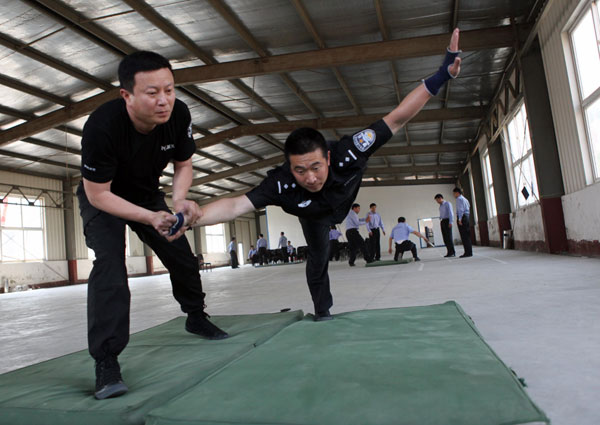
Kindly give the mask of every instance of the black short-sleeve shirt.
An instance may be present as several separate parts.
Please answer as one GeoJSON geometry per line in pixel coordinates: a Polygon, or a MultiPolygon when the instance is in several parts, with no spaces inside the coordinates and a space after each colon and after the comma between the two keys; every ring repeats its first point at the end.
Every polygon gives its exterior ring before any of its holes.
{"type": "Polygon", "coordinates": [[[315,193],[310,192],[298,185],[290,169],[289,162],[270,170],[261,184],[246,194],[255,208],[261,208],[268,205],[280,206],[285,211],[293,215],[326,224],[336,224],[341,222],[346,216],[357,195],[367,163],[369,156],[392,137],[392,132],[382,119],[363,130],[351,136],[344,136],[337,142],[328,142],[331,155],[328,179],[322,189],[315,193]]]}
{"type": "Polygon", "coordinates": [[[92,113],[84,126],[82,141],[82,160],[81,171],[83,177],[93,182],[100,183],[111,181],[111,192],[131,202],[139,204],[152,201],[159,193],[159,179],[163,171],[171,160],[184,161],[190,158],[196,149],[192,135],[191,116],[186,104],[176,98],[170,119],[166,123],[158,125],[148,134],[143,134],[136,131],[126,109],[125,101],[120,98],[105,103],[92,113]]]}

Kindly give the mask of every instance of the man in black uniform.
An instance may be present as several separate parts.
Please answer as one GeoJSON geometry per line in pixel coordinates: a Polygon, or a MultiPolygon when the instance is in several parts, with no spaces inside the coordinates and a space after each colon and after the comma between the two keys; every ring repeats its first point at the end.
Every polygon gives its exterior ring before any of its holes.
{"type": "Polygon", "coordinates": [[[119,66],[120,98],[106,103],[93,112],[84,126],[82,142],[82,181],[77,190],[86,241],[95,254],[94,266],[89,276],[88,295],[88,341],[90,353],[96,362],[96,398],[101,399],[117,396],[126,392],[127,388],[122,381],[117,357],[128,343],[130,299],[125,262],[125,230],[127,225],[148,245],[152,248],[169,271],[175,299],[180,303],[182,311],[188,314],[185,330],[212,339],[221,339],[229,336],[207,320],[198,263],[183,233],[185,226],[174,235],[169,236],[170,229],[176,220],[164,200],[164,194],[159,189],[159,177],[170,161],[174,164],[173,201],[176,212],[184,210],[193,220],[199,217],[197,204],[185,199],[192,180],[191,157],[196,148],[192,136],[191,117],[187,106],[175,98],[173,74],[169,62],[160,55],[150,52],[136,52],[123,59],[119,66]]]}
{"type": "Polygon", "coordinates": [[[306,274],[309,288],[314,305],[316,321],[332,319],[329,310],[333,303],[328,274],[329,242],[328,238],[330,226],[341,222],[346,216],[357,195],[369,156],[385,143],[418,112],[446,81],[457,76],[461,67],[458,48],[459,30],[455,28],[444,62],[437,73],[409,93],[393,111],[367,128],[351,136],[344,136],[340,141],[328,143],[318,131],[310,128],[301,128],[294,131],[286,139],[284,151],[286,162],[270,171],[260,185],[246,194],[238,197],[218,200],[203,207],[200,221],[194,222],[187,219],[188,223],[207,225],[228,221],[247,212],[269,205],[277,205],[290,214],[298,216],[308,247],[306,274]]]}

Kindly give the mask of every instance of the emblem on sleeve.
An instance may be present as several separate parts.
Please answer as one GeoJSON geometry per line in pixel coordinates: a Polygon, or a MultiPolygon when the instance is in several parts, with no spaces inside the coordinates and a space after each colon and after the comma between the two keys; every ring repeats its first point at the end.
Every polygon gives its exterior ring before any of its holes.
{"type": "Polygon", "coordinates": [[[192,128],[192,124],[191,121],[187,130],[187,132],[188,138],[192,138],[193,131],[192,128]]]}
{"type": "Polygon", "coordinates": [[[356,134],[353,137],[354,144],[359,151],[364,152],[372,146],[376,139],[376,133],[370,129],[366,129],[356,134]]]}

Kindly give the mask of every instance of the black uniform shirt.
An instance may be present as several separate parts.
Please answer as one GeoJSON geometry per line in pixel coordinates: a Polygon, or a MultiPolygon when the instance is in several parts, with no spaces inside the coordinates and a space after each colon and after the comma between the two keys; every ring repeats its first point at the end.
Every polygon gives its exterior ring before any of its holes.
{"type": "Polygon", "coordinates": [[[186,104],[176,98],[170,119],[166,123],[158,125],[148,134],[143,134],[136,131],[126,109],[125,101],[121,98],[105,103],[92,113],[84,126],[82,141],[82,162],[81,171],[84,178],[97,183],[104,183],[112,180],[111,192],[131,202],[138,204],[152,201],[159,193],[159,179],[163,171],[171,160],[184,161],[190,158],[195,150],[195,144],[192,137],[191,116],[186,104]]]}
{"type": "Polygon", "coordinates": [[[323,187],[319,192],[313,193],[301,187],[296,181],[291,171],[289,162],[270,170],[261,184],[246,194],[256,209],[269,205],[281,206],[284,211],[290,214],[324,224],[336,224],[341,222],[346,216],[357,195],[369,156],[392,137],[392,132],[382,119],[367,128],[351,136],[343,136],[339,142],[329,142],[329,149],[331,153],[328,177],[323,187]]]}

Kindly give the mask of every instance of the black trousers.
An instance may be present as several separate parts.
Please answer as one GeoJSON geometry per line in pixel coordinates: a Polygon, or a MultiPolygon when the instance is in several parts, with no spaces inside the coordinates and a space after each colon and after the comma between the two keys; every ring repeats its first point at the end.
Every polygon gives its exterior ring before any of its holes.
{"type": "Polygon", "coordinates": [[[411,251],[413,258],[417,259],[417,250],[416,246],[413,242],[409,240],[405,240],[400,244],[395,243],[395,250],[394,261],[398,261],[399,257],[401,258],[403,253],[407,251],[411,251]]]}
{"type": "Polygon", "coordinates": [[[346,236],[348,240],[349,254],[349,264],[354,264],[356,257],[357,252],[360,250],[362,252],[364,260],[370,263],[371,258],[367,250],[365,242],[359,233],[358,229],[347,229],[346,232],[346,236]]]}
{"type": "Polygon", "coordinates": [[[380,243],[380,230],[381,229],[377,228],[371,230],[372,235],[369,237],[369,241],[370,245],[369,249],[371,257],[376,260],[380,260],[381,256],[380,243]]]}
{"type": "Polygon", "coordinates": [[[239,267],[239,263],[237,255],[237,253],[235,250],[231,250],[230,252],[231,262],[231,266],[232,268],[236,268],[239,267]]]}
{"type": "Polygon", "coordinates": [[[335,258],[336,261],[338,261],[340,257],[340,245],[339,241],[334,239],[329,241],[330,248],[329,261],[331,261],[335,258]]]}
{"type": "Polygon", "coordinates": [[[460,225],[458,225],[459,230],[464,249],[464,255],[472,255],[472,245],[470,233],[470,220],[469,215],[466,214],[462,216],[460,225]]]}
{"type": "MultiPolygon", "coordinates": [[[[137,234],[142,241],[151,247],[169,271],[174,298],[178,301],[184,313],[203,311],[205,295],[202,290],[198,264],[185,235],[170,243],[151,226],[125,220],[96,209],[88,201],[81,184],[77,192],[87,246],[95,251],[95,258],[88,282],[88,300],[87,304],[89,352],[95,360],[101,360],[109,355],[118,355],[127,345],[129,338],[130,293],[128,285],[125,261],[125,232],[127,224],[137,234]]],[[[170,211],[161,196],[143,207],[156,211],[170,211]]]]}
{"type": "Polygon", "coordinates": [[[303,218],[299,218],[307,245],[306,274],[309,289],[314,305],[315,313],[327,311],[333,304],[333,299],[330,288],[330,282],[328,273],[329,257],[329,235],[330,225],[317,223],[303,218]]]}
{"type": "Polygon", "coordinates": [[[258,258],[260,265],[263,265],[263,263],[268,263],[267,258],[267,251],[266,247],[259,247],[258,250],[258,258]]]}
{"type": "Polygon", "coordinates": [[[441,229],[443,237],[444,243],[447,249],[447,255],[454,255],[455,252],[452,235],[452,230],[450,226],[450,222],[449,219],[441,219],[441,229]]]}
{"type": "Polygon", "coordinates": [[[288,263],[289,261],[287,249],[287,247],[282,247],[281,249],[280,247],[281,254],[282,260],[283,258],[284,263],[288,263]]]}

